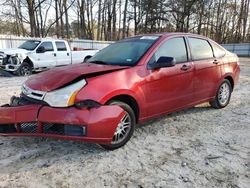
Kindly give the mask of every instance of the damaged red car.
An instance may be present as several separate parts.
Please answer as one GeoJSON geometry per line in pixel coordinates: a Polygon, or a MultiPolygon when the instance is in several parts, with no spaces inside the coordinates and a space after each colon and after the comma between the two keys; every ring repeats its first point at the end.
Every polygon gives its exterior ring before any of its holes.
{"type": "Polygon", "coordinates": [[[219,109],[228,105],[233,90],[238,81],[240,69],[238,57],[234,54],[229,52],[212,40],[198,35],[181,33],[164,33],[131,37],[117,42],[103,49],[85,63],[56,68],[31,77],[23,84],[20,96],[11,98],[10,104],[3,105],[0,109],[0,136],[29,136],[48,137],[62,139],[75,140],[98,143],[105,148],[111,150],[116,149],[126,144],[131,137],[137,124],[156,117],[206,102],[210,103],[212,107],[219,109]]]}

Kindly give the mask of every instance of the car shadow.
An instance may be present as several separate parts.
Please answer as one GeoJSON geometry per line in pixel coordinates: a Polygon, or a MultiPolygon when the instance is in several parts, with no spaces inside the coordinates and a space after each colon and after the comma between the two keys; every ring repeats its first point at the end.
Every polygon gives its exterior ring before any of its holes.
{"type": "Polygon", "coordinates": [[[0,77],[14,77],[14,74],[8,72],[0,68],[0,77]]]}
{"type": "MultiPolygon", "coordinates": [[[[3,155],[10,156],[9,161],[0,171],[0,173],[10,171],[10,167],[12,168],[14,164],[24,163],[18,169],[14,168],[11,170],[12,172],[25,170],[28,167],[24,167],[24,165],[29,166],[29,164],[31,169],[35,168],[48,167],[55,163],[59,163],[60,161],[69,160],[83,161],[88,159],[90,157],[95,157],[101,154],[109,152],[107,151],[97,144],[78,141],[72,141],[60,140],[47,138],[21,137],[2,137],[0,140],[0,150],[8,153],[3,155]]],[[[208,106],[197,106],[191,108],[159,117],[148,121],[139,125],[136,129],[137,132],[141,127],[149,126],[157,122],[167,118],[174,118],[185,115],[190,114],[205,112],[215,110],[208,106]]],[[[0,157],[0,163],[6,163],[4,158],[0,157]]],[[[158,126],[155,126],[156,131],[158,126]]]]}
{"type": "Polygon", "coordinates": [[[199,113],[207,111],[212,111],[216,110],[207,104],[209,103],[204,103],[204,104],[192,107],[186,109],[171,113],[163,115],[160,116],[147,121],[140,124],[138,124],[137,128],[148,126],[150,126],[152,124],[165,119],[168,118],[179,117],[185,115],[199,113]]]}

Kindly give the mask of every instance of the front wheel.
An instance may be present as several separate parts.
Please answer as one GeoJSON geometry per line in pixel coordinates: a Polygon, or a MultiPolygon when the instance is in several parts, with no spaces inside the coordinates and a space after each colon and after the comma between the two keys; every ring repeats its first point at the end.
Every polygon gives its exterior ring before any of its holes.
{"type": "Polygon", "coordinates": [[[232,87],[230,82],[229,81],[225,79],[221,84],[217,92],[216,96],[214,100],[210,101],[210,105],[214,108],[216,109],[220,109],[225,107],[229,104],[231,96],[232,91],[232,87]]]}
{"type": "Polygon", "coordinates": [[[83,62],[87,62],[92,56],[87,56],[85,57],[83,62]]]}
{"type": "Polygon", "coordinates": [[[25,62],[23,62],[18,69],[16,73],[17,73],[18,76],[28,76],[32,74],[32,69],[31,65],[25,62]]]}
{"type": "Polygon", "coordinates": [[[119,101],[111,101],[107,104],[113,105],[117,105],[121,107],[125,112],[125,114],[120,120],[115,131],[111,144],[107,145],[100,145],[105,149],[110,150],[114,150],[119,148],[123,146],[129,141],[133,134],[135,127],[136,121],[134,112],[131,107],[127,104],[119,101]]]}

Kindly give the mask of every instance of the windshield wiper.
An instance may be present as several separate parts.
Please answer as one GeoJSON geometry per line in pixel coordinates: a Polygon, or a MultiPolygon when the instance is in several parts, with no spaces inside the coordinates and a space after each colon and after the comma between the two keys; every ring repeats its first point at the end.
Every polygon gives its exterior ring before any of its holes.
{"type": "Polygon", "coordinates": [[[107,63],[103,61],[95,60],[97,61],[88,61],[88,63],[92,63],[97,64],[107,65],[107,63]]]}

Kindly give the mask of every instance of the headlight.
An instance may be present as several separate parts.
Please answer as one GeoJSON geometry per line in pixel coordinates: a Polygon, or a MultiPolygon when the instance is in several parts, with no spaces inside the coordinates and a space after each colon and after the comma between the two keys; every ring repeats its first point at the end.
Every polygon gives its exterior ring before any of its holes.
{"type": "Polygon", "coordinates": [[[51,106],[56,107],[66,107],[71,106],[74,104],[75,100],[75,98],[80,89],[86,85],[86,80],[84,79],[82,80],[77,82],[73,84],[57,90],[50,92],[46,93],[44,100],[46,102],[51,106]]]}

